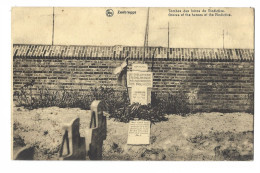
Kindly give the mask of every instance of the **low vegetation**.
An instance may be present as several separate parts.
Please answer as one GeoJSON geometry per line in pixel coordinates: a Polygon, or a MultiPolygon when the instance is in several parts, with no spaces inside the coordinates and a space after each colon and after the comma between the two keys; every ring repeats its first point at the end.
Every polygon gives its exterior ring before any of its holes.
{"type": "Polygon", "coordinates": [[[64,90],[51,90],[45,87],[37,88],[38,89],[33,91],[34,81],[30,81],[32,82],[26,84],[18,91],[14,92],[14,98],[17,102],[17,106],[22,106],[25,108],[30,110],[40,108],[51,107],[55,106],[61,108],[73,108],[90,109],[90,105],[93,100],[102,100],[104,104],[104,110],[108,112],[111,118],[115,118],[115,120],[122,122],[128,122],[133,119],[136,118],[147,120],[154,122],[158,122],[167,120],[164,114],[177,114],[183,116],[185,116],[190,113],[187,101],[188,99],[184,92],[180,91],[179,93],[174,95],[170,93],[166,95],[159,94],[153,93],[152,99],[152,103],[147,105],[142,105],[135,103],[131,105],[128,94],[126,90],[120,91],[116,91],[112,88],[98,87],[91,88],[87,91],[64,90]]]}

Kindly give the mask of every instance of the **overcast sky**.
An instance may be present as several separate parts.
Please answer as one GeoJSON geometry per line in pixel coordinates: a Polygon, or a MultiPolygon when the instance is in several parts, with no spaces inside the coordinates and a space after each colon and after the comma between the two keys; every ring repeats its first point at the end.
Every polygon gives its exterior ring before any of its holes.
{"type": "MultiPolygon", "coordinates": [[[[178,17],[168,16],[169,9],[176,10],[182,10],[185,8],[150,8],[149,31],[149,46],[160,46],[167,47],[168,31],[167,32],[168,21],[170,25],[170,47],[183,48],[223,48],[223,29],[224,31],[224,44],[225,48],[254,48],[254,13],[253,9],[247,8],[221,8],[227,13],[231,13],[231,17],[227,16],[223,17],[218,16],[210,17],[178,17]]],[[[115,45],[138,46],[143,46],[147,13],[147,8],[112,8],[115,14],[111,17],[106,17],[106,10],[109,8],[59,8],[55,8],[54,44],[65,45],[115,45]],[[125,14],[118,14],[118,10],[124,11],[125,10],[136,11],[135,15],[125,14]]],[[[13,43],[20,44],[52,44],[52,36],[53,8],[42,8],[12,8],[12,33],[13,43]]],[[[208,10],[208,8],[186,8],[186,10],[196,9],[202,11],[202,9],[208,10]]],[[[177,15],[182,13],[173,13],[177,15]]]]}

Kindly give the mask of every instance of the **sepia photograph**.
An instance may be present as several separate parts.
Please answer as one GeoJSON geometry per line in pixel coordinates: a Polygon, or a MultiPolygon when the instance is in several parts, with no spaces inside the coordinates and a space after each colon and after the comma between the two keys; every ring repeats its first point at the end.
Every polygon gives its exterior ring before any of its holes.
{"type": "Polygon", "coordinates": [[[11,128],[12,160],[79,160],[136,161],[254,161],[254,122],[255,44],[255,8],[193,7],[46,7],[11,7],[11,38],[12,42],[11,59],[12,63],[11,128]]]}

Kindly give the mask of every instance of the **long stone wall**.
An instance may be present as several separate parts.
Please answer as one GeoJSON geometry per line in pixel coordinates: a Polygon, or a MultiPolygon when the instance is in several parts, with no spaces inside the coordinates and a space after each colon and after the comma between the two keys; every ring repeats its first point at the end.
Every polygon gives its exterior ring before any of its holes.
{"type": "MultiPolygon", "coordinates": [[[[204,49],[208,54],[203,57],[188,56],[185,52],[191,52],[195,49],[183,49],[185,53],[180,53],[180,55],[166,58],[162,58],[154,56],[154,59],[148,56],[145,60],[149,67],[149,71],[153,71],[154,78],[153,85],[153,92],[176,93],[181,89],[188,94],[190,103],[197,109],[205,111],[219,110],[242,111],[246,111],[252,103],[252,96],[254,92],[254,50],[242,49],[222,50],[225,54],[219,50],[215,52],[221,52],[210,55],[210,53],[213,49],[204,49]],[[239,52],[231,54],[226,52],[239,52]]],[[[13,86],[14,92],[18,90],[27,83],[34,80],[34,89],[43,86],[55,90],[66,89],[70,89],[82,91],[87,91],[91,87],[97,86],[112,87],[118,90],[124,89],[117,84],[117,76],[112,73],[115,67],[119,66],[124,60],[123,56],[108,57],[100,56],[95,57],[81,56],[65,56],[65,54],[54,56],[56,53],[53,52],[53,55],[45,56],[28,55],[31,50],[19,45],[14,45],[13,68],[13,86]],[[22,50],[29,52],[26,54],[21,54],[22,50]]],[[[141,58],[130,57],[128,69],[131,70],[131,63],[141,63],[141,58]]]]}

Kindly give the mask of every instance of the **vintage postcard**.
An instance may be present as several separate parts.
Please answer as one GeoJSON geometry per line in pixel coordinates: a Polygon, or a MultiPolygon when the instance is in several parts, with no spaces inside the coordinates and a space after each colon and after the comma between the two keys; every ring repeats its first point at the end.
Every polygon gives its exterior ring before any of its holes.
{"type": "Polygon", "coordinates": [[[254,160],[254,33],[254,8],[194,8],[190,7],[180,8],[127,8],[111,7],[107,8],[13,7],[12,11],[12,160],[129,160],[208,161],[249,161],[254,160]]]}

